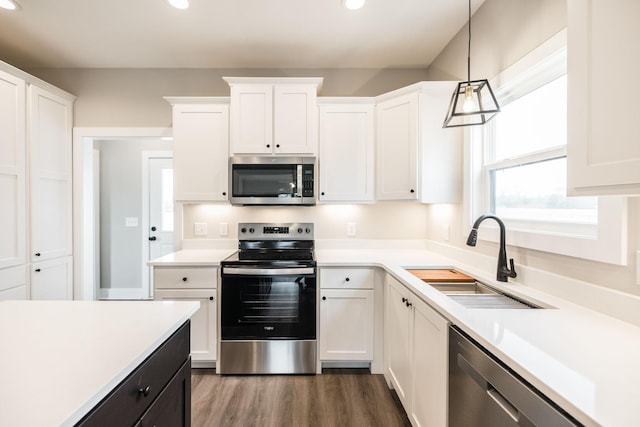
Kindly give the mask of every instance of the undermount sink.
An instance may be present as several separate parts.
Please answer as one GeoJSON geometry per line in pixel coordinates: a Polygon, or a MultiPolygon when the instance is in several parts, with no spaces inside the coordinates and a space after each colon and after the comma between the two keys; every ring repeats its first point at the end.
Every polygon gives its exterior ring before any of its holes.
{"type": "Polygon", "coordinates": [[[499,291],[482,283],[476,281],[472,283],[426,283],[429,285],[448,296],[455,301],[467,308],[476,309],[530,309],[539,307],[499,291]]]}

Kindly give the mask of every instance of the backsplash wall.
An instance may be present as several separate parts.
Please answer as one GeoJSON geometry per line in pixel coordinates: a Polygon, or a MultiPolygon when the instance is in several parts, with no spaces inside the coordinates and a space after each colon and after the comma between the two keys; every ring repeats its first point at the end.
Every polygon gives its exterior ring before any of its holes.
{"type": "Polygon", "coordinates": [[[231,206],[227,204],[183,204],[183,239],[227,239],[238,240],[238,222],[313,222],[315,226],[315,239],[427,239],[427,205],[412,202],[390,202],[367,205],[319,205],[311,207],[253,207],[231,206]],[[195,223],[206,223],[207,236],[194,236],[194,227],[195,223]],[[347,236],[347,225],[350,221],[356,224],[356,236],[347,236]],[[228,223],[228,236],[220,236],[220,223],[228,223]]]}

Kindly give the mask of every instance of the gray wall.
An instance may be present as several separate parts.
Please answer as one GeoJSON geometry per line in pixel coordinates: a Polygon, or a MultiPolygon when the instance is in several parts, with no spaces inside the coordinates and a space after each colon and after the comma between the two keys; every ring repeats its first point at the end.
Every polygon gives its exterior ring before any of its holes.
{"type": "Polygon", "coordinates": [[[142,151],[172,150],[172,142],[155,140],[108,140],[95,142],[94,147],[100,151],[100,272],[101,288],[139,288],[142,280],[142,155],[142,151]],[[125,227],[126,217],[137,217],[138,227],[125,227]]]}
{"type": "Polygon", "coordinates": [[[302,69],[284,70],[275,69],[29,69],[28,72],[79,97],[74,106],[74,127],[171,127],[171,107],[162,97],[169,96],[229,96],[229,87],[222,77],[227,76],[304,77],[324,77],[324,82],[320,96],[375,96],[426,79],[426,69],[302,69]]]}

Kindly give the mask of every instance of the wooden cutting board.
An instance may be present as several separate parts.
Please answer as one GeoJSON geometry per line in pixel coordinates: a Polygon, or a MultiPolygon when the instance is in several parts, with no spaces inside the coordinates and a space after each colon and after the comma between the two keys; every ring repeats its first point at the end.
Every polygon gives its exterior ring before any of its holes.
{"type": "Polygon", "coordinates": [[[419,278],[425,282],[474,282],[475,279],[462,273],[458,272],[454,270],[434,269],[423,269],[419,270],[406,270],[415,276],[419,278]]]}

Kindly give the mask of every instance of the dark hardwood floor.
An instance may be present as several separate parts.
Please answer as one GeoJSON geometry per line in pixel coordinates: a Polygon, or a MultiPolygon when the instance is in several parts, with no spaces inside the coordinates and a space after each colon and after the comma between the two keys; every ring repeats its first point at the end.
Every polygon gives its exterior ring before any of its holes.
{"type": "Polygon", "coordinates": [[[210,369],[192,369],[192,427],[222,426],[263,427],[297,426],[340,427],[379,427],[410,426],[410,422],[395,395],[387,386],[382,375],[371,375],[368,370],[352,369],[325,369],[322,375],[304,376],[220,376],[210,369]]]}

